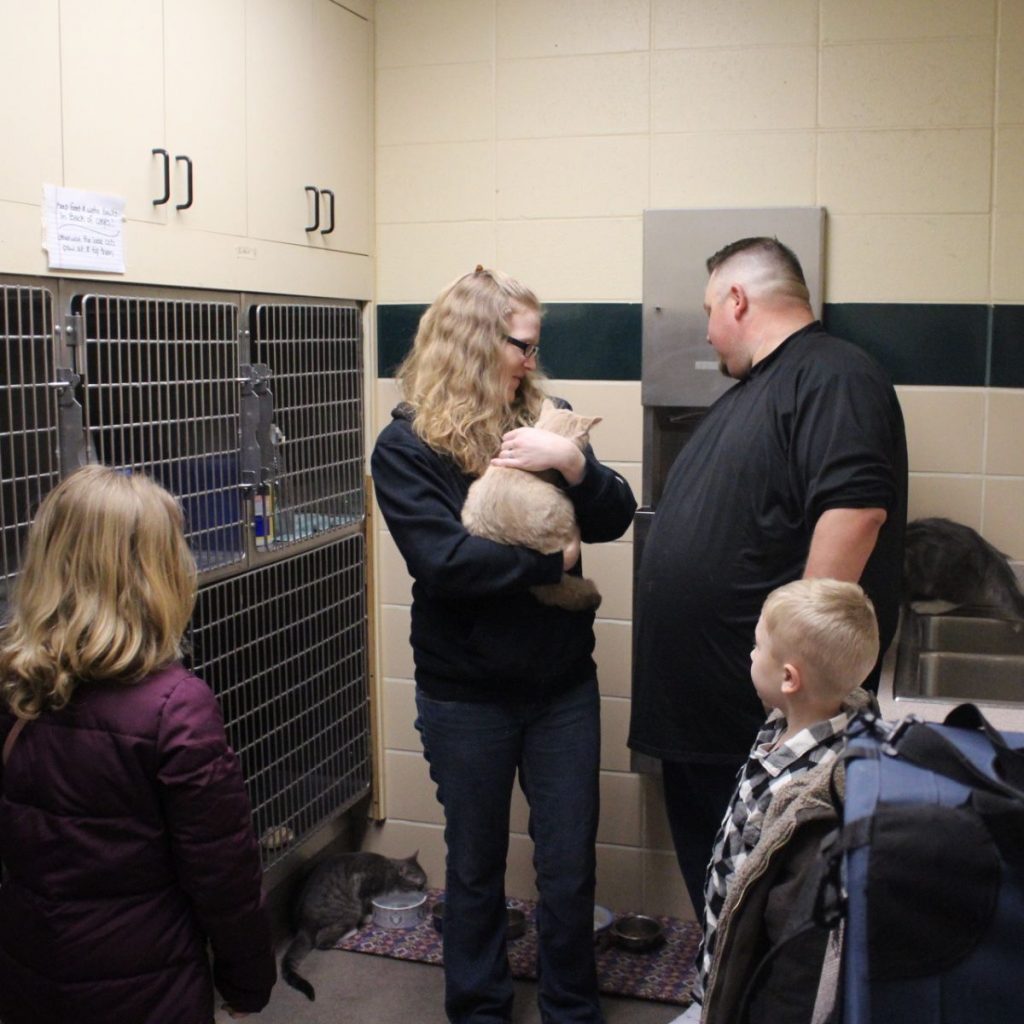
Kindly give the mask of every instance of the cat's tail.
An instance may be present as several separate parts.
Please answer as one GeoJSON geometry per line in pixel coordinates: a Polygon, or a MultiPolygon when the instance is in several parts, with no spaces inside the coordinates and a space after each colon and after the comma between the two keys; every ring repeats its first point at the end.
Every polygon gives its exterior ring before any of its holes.
{"type": "Polygon", "coordinates": [[[313,948],[313,943],[311,938],[305,930],[300,930],[286,951],[282,960],[281,973],[284,980],[291,986],[304,994],[311,1001],[315,1001],[315,991],[312,985],[298,973],[297,966],[313,948]]]}

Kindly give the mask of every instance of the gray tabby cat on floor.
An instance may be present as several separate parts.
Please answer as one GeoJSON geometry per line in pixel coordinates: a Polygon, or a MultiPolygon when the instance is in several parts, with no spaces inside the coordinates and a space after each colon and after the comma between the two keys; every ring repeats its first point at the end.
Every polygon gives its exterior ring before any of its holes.
{"type": "MultiPolygon", "coordinates": [[[[500,543],[522,546],[548,554],[562,551],[579,535],[572,501],[554,481],[561,479],[556,471],[531,472],[517,468],[492,465],[471,485],[461,513],[462,522],[471,534],[500,543]]],[[[529,588],[540,603],[573,611],[594,610],[601,604],[601,596],[593,581],[564,573],[559,583],[539,585],[529,588]]],[[[555,407],[546,400],[536,426],[567,438],[582,450],[589,444],[589,430],[601,421],[599,417],[584,417],[568,409],[555,407]]]]}
{"type": "Polygon", "coordinates": [[[908,523],[905,538],[904,575],[904,601],[920,612],[940,613],[963,606],[996,612],[999,617],[1024,619],[1024,596],[1006,556],[969,526],[943,518],[923,518],[908,523]]]}
{"type": "Polygon", "coordinates": [[[372,899],[387,892],[421,890],[426,886],[427,877],[417,859],[418,851],[408,858],[398,859],[367,852],[345,853],[324,860],[312,872],[302,887],[298,900],[292,909],[292,925],[296,935],[283,956],[281,974],[286,982],[307,996],[311,1001],[315,999],[315,988],[297,972],[298,965],[313,948],[326,949],[334,947],[339,940],[357,929],[371,914],[372,899]]]}

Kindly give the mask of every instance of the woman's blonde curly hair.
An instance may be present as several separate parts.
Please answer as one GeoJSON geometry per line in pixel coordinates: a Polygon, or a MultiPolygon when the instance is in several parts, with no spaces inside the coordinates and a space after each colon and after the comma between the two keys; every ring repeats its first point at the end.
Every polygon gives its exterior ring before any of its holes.
{"type": "Polygon", "coordinates": [[[33,719],[45,710],[65,707],[79,682],[102,681],[134,683],[181,656],[181,640],[195,601],[196,567],[183,535],[181,508],[169,493],[146,476],[124,474],[104,466],[90,465],[73,472],[44,499],[29,532],[25,557],[13,589],[9,619],[0,632],[0,681],[4,698],[16,717],[33,719]]]}
{"type": "Polygon", "coordinates": [[[421,318],[413,347],[396,374],[404,398],[415,413],[413,429],[430,448],[450,456],[464,472],[480,476],[500,447],[501,435],[514,427],[535,424],[545,395],[538,382],[543,379],[537,370],[526,374],[511,404],[507,399],[502,376],[504,348],[509,331],[509,317],[520,311],[540,311],[540,302],[529,288],[500,271],[479,268],[446,286],[421,318]]]}

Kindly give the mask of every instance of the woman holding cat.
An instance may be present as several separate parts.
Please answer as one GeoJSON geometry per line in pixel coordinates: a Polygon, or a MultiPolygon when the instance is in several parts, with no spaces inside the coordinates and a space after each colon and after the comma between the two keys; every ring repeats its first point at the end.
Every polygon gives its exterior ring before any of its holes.
{"type": "Polygon", "coordinates": [[[0,1018],[7,1024],[201,1024],[213,1021],[215,984],[234,1018],[260,1011],[268,1001],[277,970],[261,890],[261,866],[242,777],[211,690],[177,661],[195,595],[195,566],[182,533],[182,512],[170,494],[149,479],[94,465],[77,470],[47,495],[29,532],[26,553],[0,640],[0,857],[8,875],[0,889],[0,1018]]]}
{"type": "Polygon", "coordinates": [[[553,555],[472,536],[459,518],[470,484],[491,464],[559,473],[575,511],[581,538],[589,543],[615,540],[629,527],[636,504],[626,482],[569,439],[534,427],[544,398],[536,359],[540,338],[540,305],[533,292],[507,275],[480,267],[446,287],[422,317],[411,353],[397,373],[404,400],[378,439],[371,462],[379,507],[413,578],[411,639],[415,665],[418,728],[446,818],[446,910],[443,930],[447,1017],[458,1024],[490,1024],[511,1019],[512,987],[506,954],[504,885],[511,796],[517,771],[528,802],[537,876],[538,984],[542,1019],[549,1022],[601,1022],[593,953],[594,851],[598,812],[599,702],[594,661],[593,613],[542,605],[529,591],[535,585],[559,582],[564,571],[580,574],[578,541],[553,555]]]}

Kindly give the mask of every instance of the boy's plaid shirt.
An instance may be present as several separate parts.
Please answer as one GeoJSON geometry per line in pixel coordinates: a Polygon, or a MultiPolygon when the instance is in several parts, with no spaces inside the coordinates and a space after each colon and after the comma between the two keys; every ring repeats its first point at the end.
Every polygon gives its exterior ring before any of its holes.
{"type": "Polygon", "coordinates": [[[834,761],[842,748],[848,717],[844,712],[806,728],[777,749],[771,749],[788,726],[780,710],[776,709],[767,718],[738,777],[738,784],[715,841],[705,883],[706,903],[702,949],[699,955],[701,990],[706,981],[713,957],[716,928],[730,881],[758,841],[765,813],[775,793],[797,775],[815,766],[834,761]]]}

